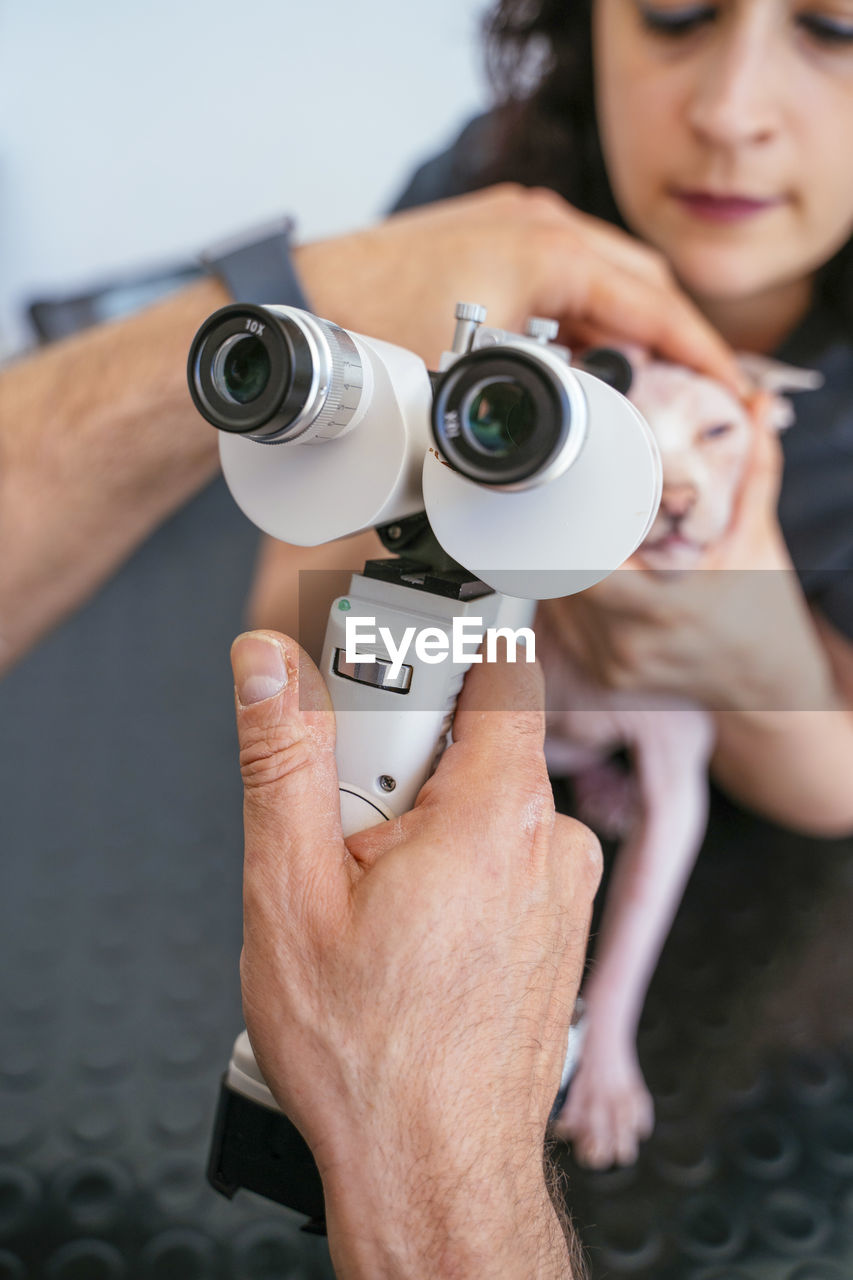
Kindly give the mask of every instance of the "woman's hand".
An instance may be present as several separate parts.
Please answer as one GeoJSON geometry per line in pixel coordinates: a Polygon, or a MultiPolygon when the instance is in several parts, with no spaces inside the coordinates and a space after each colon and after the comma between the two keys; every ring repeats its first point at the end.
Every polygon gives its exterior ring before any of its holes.
{"type": "Polygon", "coordinates": [[[607,688],[648,692],[651,697],[664,692],[693,698],[714,709],[740,710],[817,709],[834,705],[833,685],[827,661],[813,624],[779,526],[776,512],[782,471],[782,450],[776,433],[768,426],[768,400],[758,396],[754,405],[755,442],[729,530],[693,570],[668,573],[648,571],[637,554],[618,571],[589,591],[542,606],[566,649],[592,678],[607,688]]]}

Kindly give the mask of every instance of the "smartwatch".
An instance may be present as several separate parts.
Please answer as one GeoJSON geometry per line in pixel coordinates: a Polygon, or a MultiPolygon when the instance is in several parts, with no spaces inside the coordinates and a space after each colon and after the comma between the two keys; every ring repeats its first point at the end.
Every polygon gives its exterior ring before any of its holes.
{"type": "Polygon", "coordinates": [[[221,281],[235,302],[266,304],[286,304],[310,311],[310,307],[291,258],[290,242],[295,223],[291,218],[284,217],[209,247],[200,256],[203,266],[221,281]]]}

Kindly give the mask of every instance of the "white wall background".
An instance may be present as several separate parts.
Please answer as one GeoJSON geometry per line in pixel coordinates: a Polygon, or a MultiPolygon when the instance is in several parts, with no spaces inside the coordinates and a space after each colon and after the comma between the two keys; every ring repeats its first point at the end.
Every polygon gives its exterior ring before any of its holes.
{"type": "Polygon", "coordinates": [[[53,295],[87,285],[117,270],[181,260],[217,238],[289,210],[297,215],[302,236],[311,237],[360,225],[385,208],[414,164],[451,138],[459,125],[487,102],[477,27],[487,0],[251,0],[0,0],[0,354],[22,345],[21,304],[36,293],[53,295]]]}

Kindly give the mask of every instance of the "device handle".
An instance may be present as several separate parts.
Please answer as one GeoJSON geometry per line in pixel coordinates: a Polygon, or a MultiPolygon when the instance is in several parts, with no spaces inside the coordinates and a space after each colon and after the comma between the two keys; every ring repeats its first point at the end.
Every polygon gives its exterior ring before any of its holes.
{"type": "MultiPolygon", "coordinates": [[[[501,627],[516,633],[529,628],[534,608],[533,602],[510,599],[477,584],[480,594],[461,600],[406,584],[355,574],[348,595],[334,600],[331,607],[320,666],[336,713],[337,733],[336,755],[341,793],[341,808],[344,836],[409,811],[445,748],[464,677],[473,662],[482,660],[476,653],[484,635],[501,627]]],[[[524,647],[516,656],[525,661],[528,650],[524,647]]]]}
{"type": "MultiPolygon", "coordinates": [[[[336,756],[340,783],[342,826],[345,837],[409,810],[445,748],[463,678],[473,662],[483,632],[504,628],[514,632],[530,627],[535,604],[498,595],[485,588],[467,601],[389,580],[355,574],[348,595],[332,601],[320,666],[328,687],[337,722],[336,756]],[[347,618],[372,619],[374,640],[365,642],[362,660],[347,652],[347,618]],[[433,640],[431,661],[416,637],[428,630],[433,640]],[[447,656],[435,662],[442,634],[446,642],[447,656]],[[454,652],[461,621],[466,641],[454,652]]],[[[307,1214],[316,1230],[324,1216],[322,1186],[311,1153],[298,1131],[279,1109],[260,1072],[245,1030],[237,1039],[222,1085],[208,1166],[208,1179],[217,1190],[230,1197],[242,1186],[307,1214]]]]}

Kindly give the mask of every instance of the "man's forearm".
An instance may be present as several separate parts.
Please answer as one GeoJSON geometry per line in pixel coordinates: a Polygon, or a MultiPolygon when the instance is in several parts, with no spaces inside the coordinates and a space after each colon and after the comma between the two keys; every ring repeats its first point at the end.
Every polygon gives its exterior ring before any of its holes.
{"type": "Polygon", "coordinates": [[[216,434],[199,419],[186,387],[186,356],[194,332],[206,315],[229,299],[217,281],[205,279],[136,316],[93,329],[10,366],[0,373],[0,673],[57,621],[85,600],[167,516],[177,509],[216,473],[216,434]]]}

